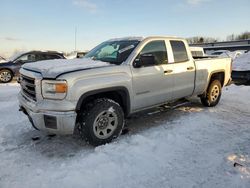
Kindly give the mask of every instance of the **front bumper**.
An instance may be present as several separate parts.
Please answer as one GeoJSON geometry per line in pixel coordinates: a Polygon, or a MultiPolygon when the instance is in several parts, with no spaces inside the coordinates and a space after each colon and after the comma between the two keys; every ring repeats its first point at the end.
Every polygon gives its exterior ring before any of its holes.
{"type": "Polygon", "coordinates": [[[31,103],[25,99],[22,95],[23,94],[19,94],[18,99],[19,97],[20,110],[24,112],[28,117],[33,126],[34,127],[39,130],[44,131],[50,133],[65,135],[74,133],[74,130],[76,121],[76,117],[77,115],[75,111],[68,111],[64,112],[54,111],[45,111],[47,110],[39,111],[34,111],[31,103]]]}

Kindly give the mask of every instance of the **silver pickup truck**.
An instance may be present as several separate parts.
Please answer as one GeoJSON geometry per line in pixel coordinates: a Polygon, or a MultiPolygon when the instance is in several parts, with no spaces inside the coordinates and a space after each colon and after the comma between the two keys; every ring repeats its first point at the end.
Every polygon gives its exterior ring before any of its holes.
{"type": "Polygon", "coordinates": [[[231,79],[231,58],[205,58],[194,60],[185,39],[174,37],[158,37],[136,38],[129,38],[113,39],[102,43],[89,52],[84,58],[72,60],[52,60],[26,64],[22,67],[20,79],[21,90],[19,94],[19,98],[20,108],[28,117],[33,126],[37,129],[57,134],[73,134],[74,130],[78,130],[84,139],[89,143],[96,146],[107,143],[119,136],[124,125],[124,119],[131,114],[140,111],[167,103],[182,98],[193,96],[199,96],[203,105],[210,107],[217,105],[221,97],[222,87],[227,85],[231,79]]]}

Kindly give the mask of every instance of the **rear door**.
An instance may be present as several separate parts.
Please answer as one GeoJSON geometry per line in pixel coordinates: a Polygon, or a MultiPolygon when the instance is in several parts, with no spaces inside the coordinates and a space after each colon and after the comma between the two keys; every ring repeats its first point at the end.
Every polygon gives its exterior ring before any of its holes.
{"type": "Polygon", "coordinates": [[[138,68],[132,67],[133,80],[134,102],[131,107],[136,110],[148,107],[159,104],[172,99],[172,92],[173,82],[172,73],[170,70],[167,74],[166,72],[171,65],[168,65],[168,54],[166,48],[165,40],[153,40],[155,41],[150,41],[145,44],[137,56],[135,61],[139,59],[141,55],[154,55],[156,64],[150,66],[142,67],[138,68]]]}
{"type": "Polygon", "coordinates": [[[171,62],[170,62],[173,66],[173,80],[174,84],[173,91],[173,99],[177,99],[185,97],[190,96],[193,94],[195,83],[195,67],[193,59],[188,57],[191,57],[191,52],[189,55],[186,48],[187,43],[181,40],[170,40],[169,42],[172,49],[171,52],[171,62]]]}

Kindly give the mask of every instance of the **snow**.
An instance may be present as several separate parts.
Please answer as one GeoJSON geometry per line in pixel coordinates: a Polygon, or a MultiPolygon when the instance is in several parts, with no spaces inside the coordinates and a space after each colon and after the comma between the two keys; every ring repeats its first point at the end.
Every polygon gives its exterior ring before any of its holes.
{"type": "Polygon", "coordinates": [[[132,40],[141,41],[145,38],[143,37],[139,36],[141,37],[136,36],[132,36],[130,37],[125,37],[119,38],[115,38],[108,40],[109,42],[114,41],[127,41],[132,40]]]}
{"type": "Polygon", "coordinates": [[[55,188],[72,187],[108,187],[112,188],[127,187],[131,188],[172,187],[250,187],[250,102],[249,97],[250,87],[233,85],[224,89],[222,99],[219,105],[214,108],[204,108],[196,98],[189,99],[192,101],[173,108],[158,108],[134,115],[126,122],[131,130],[128,134],[122,136],[112,143],[95,148],[88,145],[78,138],[70,136],[65,137],[50,137],[33,129],[25,115],[18,111],[17,93],[20,87],[16,84],[0,84],[0,188],[51,187],[55,188]],[[39,136],[40,140],[32,141],[33,136],[39,136]]]}
{"type": "Polygon", "coordinates": [[[112,113],[116,111],[114,109],[112,105],[108,110],[108,112],[111,112],[112,113]]]}
{"type": "Polygon", "coordinates": [[[222,53],[219,57],[229,57],[234,60],[244,53],[245,52],[239,51],[238,50],[236,51],[230,52],[230,51],[222,53]]]}
{"type": "Polygon", "coordinates": [[[0,56],[0,63],[2,63],[6,62],[5,58],[4,58],[0,56]]]}
{"type": "Polygon", "coordinates": [[[238,71],[249,71],[250,69],[250,52],[243,54],[234,60],[233,65],[233,70],[238,71]]]}
{"type": "Polygon", "coordinates": [[[40,61],[37,62],[24,64],[22,67],[25,68],[32,70],[34,70],[42,73],[43,77],[49,78],[50,77],[55,77],[60,74],[63,73],[81,69],[95,68],[98,67],[109,66],[112,64],[105,62],[100,61],[89,59],[91,58],[81,58],[77,59],[56,59],[52,60],[40,61]]]}

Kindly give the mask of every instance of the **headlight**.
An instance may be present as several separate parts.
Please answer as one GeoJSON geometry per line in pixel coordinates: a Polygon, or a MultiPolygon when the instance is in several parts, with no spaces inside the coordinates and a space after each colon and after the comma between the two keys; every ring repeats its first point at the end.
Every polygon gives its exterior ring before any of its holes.
{"type": "Polygon", "coordinates": [[[64,99],[66,97],[68,88],[67,83],[66,81],[48,80],[42,80],[42,94],[44,98],[49,99],[64,99]]]}

